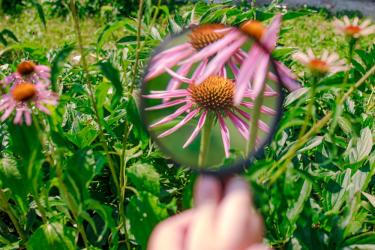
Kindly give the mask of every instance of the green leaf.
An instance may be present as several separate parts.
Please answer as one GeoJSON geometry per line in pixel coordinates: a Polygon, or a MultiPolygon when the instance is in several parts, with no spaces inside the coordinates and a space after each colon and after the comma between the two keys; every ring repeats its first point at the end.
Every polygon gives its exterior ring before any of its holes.
{"type": "Polygon", "coordinates": [[[37,0],[33,0],[32,3],[36,10],[38,14],[38,16],[42,23],[45,29],[46,29],[46,20],[44,12],[42,6],[37,0]]]}
{"type": "Polygon", "coordinates": [[[46,224],[39,227],[31,236],[27,243],[27,249],[32,250],[48,249],[63,250],[71,250],[76,249],[75,242],[76,233],[74,229],[57,222],[46,224]]]}
{"type": "Polygon", "coordinates": [[[128,115],[128,120],[134,125],[133,128],[134,134],[136,138],[142,142],[142,146],[144,147],[147,145],[148,141],[148,134],[144,127],[144,124],[141,119],[138,109],[137,105],[133,97],[130,97],[126,106],[126,110],[128,115]]]}
{"type": "Polygon", "coordinates": [[[110,80],[110,81],[114,87],[115,91],[115,93],[114,97],[112,101],[114,103],[111,105],[115,106],[119,101],[122,96],[123,92],[123,88],[122,83],[120,78],[120,74],[118,70],[109,62],[107,61],[108,62],[103,62],[99,64],[101,70],[105,77],[110,80]]]}
{"type": "Polygon", "coordinates": [[[98,131],[95,129],[89,126],[87,126],[82,129],[77,131],[73,131],[72,133],[68,134],[66,134],[66,136],[69,140],[70,141],[80,148],[84,148],[91,145],[95,140],[98,136],[98,131]]]}
{"type": "Polygon", "coordinates": [[[287,217],[292,225],[296,222],[299,216],[303,209],[304,204],[309,197],[312,189],[312,185],[309,180],[305,180],[303,185],[299,196],[298,199],[292,208],[287,211],[287,217]]]}
{"type": "Polygon", "coordinates": [[[122,21],[118,21],[111,24],[107,24],[102,30],[99,34],[97,41],[97,48],[100,49],[101,49],[104,44],[108,39],[111,34],[115,31],[121,28],[124,28],[129,22],[129,20],[120,20],[122,21]]]}
{"type": "Polygon", "coordinates": [[[59,50],[56,54],[52,60],[51,65],[51,78],[52,90],[56,91],[57,90],[56,85],[57,82],[57,78],[61,71],[62,66],[62,62],[64,62],[68,57],[75,47],[74,44],[67,44],[69,45],[64,45],[64,47],[59,50]]]}
{"type": "Polygon", "coordinates": [[[364,160],[370,153],[373,146],[373,142],[371,130],[367,127],[361,130],[361,135],[358,142],[357,143],[356,149],[357,153],[357,162],[364,160]]]}
{"type": "Polygon", "coordinates": [[[289,105],[300,98],[307,93],[309,89],[304,87],[296,90],[292,92],[286,97],[284,105],[285,107],[289,105]]]}
{"type": "Polygon", "coordinates": [[[149,164],[143,163],[139,163],[139,162],[134,164],[127,169],[127,173],[130,180],[139,191],[147,191],[155,195],[159,195],[160,191],[160,176],[153,166],[149,164]]]}
{"type": "Polygon", "coordinates": [[[152,231],[157,224],[168,217],[167,207],[159,201],[157,197],[147,192],[140,192],[139,196],[134,196],[130,199],[129,204],[127,208],[127,217],[130,223],[130,231],[134,236],[136,240],[142,247],[142,249],[146,249],[147,243],[152,231]]]}
{"type": "Polygon", "coordinates": [[[317,136],[309,140],[306,144],[306,146],[299,150],[298,149],[298,153],[303,153],[301,152],[307,151],[314,148],[318,146],[323,142],[324,136],[317,136]]]}
{"type": "Polygon", "coordinates": [[[375,196],[365,192],[362,192],[363,196],[364,195],[374,208],[375,208],[375,196]]]}
{"type": "Polygon", "coordinates": [[[1,33],[2,33],[3,36],[5,36],[5,35],[10,38],[16,42],[20,42],[19,41],[15,35],[11,30],[7,29],[3,29],[2,32],[0,32],[1,33]]]}
{"type": "Polygon", "coordinates": [[[285,14],[282,16],[282,20],[285,21],[293,19],[299,17],[311,14],[312,13],[313,13],[312,11],[308,9],[304,9],[304,10],[293,11],[289,11],[285,14]]]}

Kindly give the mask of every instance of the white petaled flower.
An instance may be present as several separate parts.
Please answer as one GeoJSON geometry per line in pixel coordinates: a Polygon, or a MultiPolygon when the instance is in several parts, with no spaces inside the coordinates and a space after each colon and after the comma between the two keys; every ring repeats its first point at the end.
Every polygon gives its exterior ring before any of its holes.
{"type": "Polygon", "coordinates": [[[334,20],[333,24],[336,29],[337,32],[340,33],[344,34],[350,37],[357,38],[370,35],[371,34],[375,33],[375,25],[372,25],[372,21],[370,19],[366,19],[366,20],[360,23],[359,19],[360,18],[356,17],[351,21],[347,16],[344,16],[342,21],[338,19],[334,20]]]}
{"type": "Polygon", "coordinates": [[[293,55],[293,59],[299,62],[309,68],[313,73],[324,74],[331,74],[342,71],[348,70],[350,68],[346,64],[345,60],[339,58],[339,55],[336,53],[330,53],[325,49],[320,56],[316,56],[313,52],[311,48],[309,48],[306,54],[302,52],[297,52],[293,55]]]}

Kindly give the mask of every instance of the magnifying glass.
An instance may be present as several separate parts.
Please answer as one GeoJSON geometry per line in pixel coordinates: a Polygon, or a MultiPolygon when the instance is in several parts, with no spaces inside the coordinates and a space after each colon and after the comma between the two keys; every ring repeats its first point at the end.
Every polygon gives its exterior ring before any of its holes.
{"type": "Polygon", "coordinates": [[[141,94],[141,111],[144,122],[152,138],[164,153],[179,165],[197,170],[204,173],[216,174],[240,173],[256,157],[261,156],[265,148],[271,141],[281,115],[283,98],[281,87],[282,81],[277,63],[272,57],[270,50],[262,41],[256,32],[246,33],[246,27],[229,27],[222,24],[206,24],[193,27],[165,39],[155,51],[150,61],[143,80],[141,94]]]}

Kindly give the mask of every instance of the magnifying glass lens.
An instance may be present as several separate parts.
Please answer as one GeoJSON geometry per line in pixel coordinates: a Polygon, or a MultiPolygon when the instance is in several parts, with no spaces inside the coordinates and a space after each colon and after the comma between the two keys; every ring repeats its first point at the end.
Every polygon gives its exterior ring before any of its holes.
{"type": "Polygon", "coordinates": [[[230,169],[239,169],[253,156],[263,151],[264,147],[271,139],[281,112],[281,101],[280,78],[270,54],[265,46],[256,37],[252,37],[235,27],[227,27],[221,24],[208,24],[195,27],[168,38],[158,47],[150,61],[142,86],[142,113],[144,121],[152,137],[162,151],[180,165],[205,171],[218,171],[230,169]]]}

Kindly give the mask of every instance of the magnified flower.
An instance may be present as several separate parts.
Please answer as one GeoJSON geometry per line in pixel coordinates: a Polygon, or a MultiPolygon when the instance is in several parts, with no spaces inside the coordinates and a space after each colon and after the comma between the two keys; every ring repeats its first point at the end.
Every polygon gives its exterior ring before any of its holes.
{"type": "Polygon", "coordinates": [[[26,81],[26,82],[35,83],[49,83],[50,75],[50,69],[48,66],[42,65],[37,65],[31,61],[22,61],[17,67],[17,71],[12,74],[4,79],[4,84],[7,85],[14,83],[18,83],[26,81]]]}
{"type": "MultiPolygon", "coordinates": [[[[196,127],[184,144],[183,148],[188,147],[199,134],[208,119],[213,119],[219,126],[226,158],[230,157],[230,134],[227,123],[231,122],[244,139],[248,141],[249,133],[249,122],[251,118],[247,111],[253,107],[253,103],[247,100],[243,100],[238,106],[234,106],[233,99],[235,88],[235,82],[222,75],[209,76],[201,84],[197,85],[195,81],[196,75],[189,79],[167,68],[165,70],[173,77],[180,81],[188,84],[188,88],[182,88],[173,90],[157,91],[153,91],[149,94],[144,96],[144,98],[165,100],[168,97],[169,101],[145,109],[149,111],[156,110],[160,110],[172,107],[179,106],[173,113],[163,118],[150,126],[151,129],[171,122],[183,117],[181,121],[171,128],[158,135],[158,139],[170,135],[193,120],[195,118],[199,118],[196,127]]],[[[276,114],[276,111],[266,106],[261,106],[261,112],[272,116],[276,114]]],[[[271,131],[269,127],[264,121],[259,121],[258,126],[261,130],[267,133],[271,131]]],[[[253,97],[254,93],[250,90],[246,89],[244,95],[248,98],[253,97]]],[[[274,96],[279,94],[273,91],[265,91],[264,96],[274,96]]]]}
{"type": "Polygon", "coordinates": [[[349,68],[345,64],[345,60],[339,58],[338,54],[334,53],[329,54],[328,50],[324,50],[321,56],[315,56],[315,55],[310,47],[306,54],[302,52],[298,52],[293,55],[293,59],[308,67],[312,73],[317,74],[325,74],[334,73],[347,70],[349,68]]]}
{"type": "Polygon", "coordinates": [[[32,121],[31,114],[34,107],[47,114],[51,114],[49,110],[45,105],[51,105],[56,106],[58,102],[58,98],[56,94],[52,92],[47,89],[47,85],[40,83],[35,84],[28,82],[20,82],[13,85],[10,90],[8,94],[3,95],[0,100],[0,112],[4,112],[0,119],[2,122],[9,118],[13,111],[15,111],[14,124],[22,124],[24,120],[27,125],[31,125],[32,121]]]}
{"type": "MultiPolygon", "coordinates": [[[[237,87],[234,99],[235,104],[239,104],[243,98],[246,88],[251,87],[255,93],[255,96],[259,94],[264,84],[267,77],[273,80],[278,80],[276,76],[269,71],[270,58],[270,54],[276,45],[281,22],[281,14],[277,14],[271,23],[269,27],[265,27],[261,22],[253,20],[243,23],[240,27],[241,31],[253,37],[257,38],[259,44],[255,43],[251,48],[248,53],[245,53],[242,60],[240,60],[240,69],[236,77],[237,83],[237,87]]],[[[291,91],[297,90],[301,86],[295,81],[296,77],[285,65],[279,62],[275,62],[274,66],[275,66],[281,80],[285,87],[291,91]]]]}
{"type": "Polygon", "coordinates": [[[338,32],[346,35],[350,37],[357,38],[370,35],[371,34],[375,33],[375,25],[371,25],[371,22],[372,23],[370,19],[367,19],[360,24],[359,23],[359,18],[355,17],[352,22],[351,22],[347,16],[344,16],[342,21],[338,19],[334,20],[333,24],[337,31],[338,32]]]}

